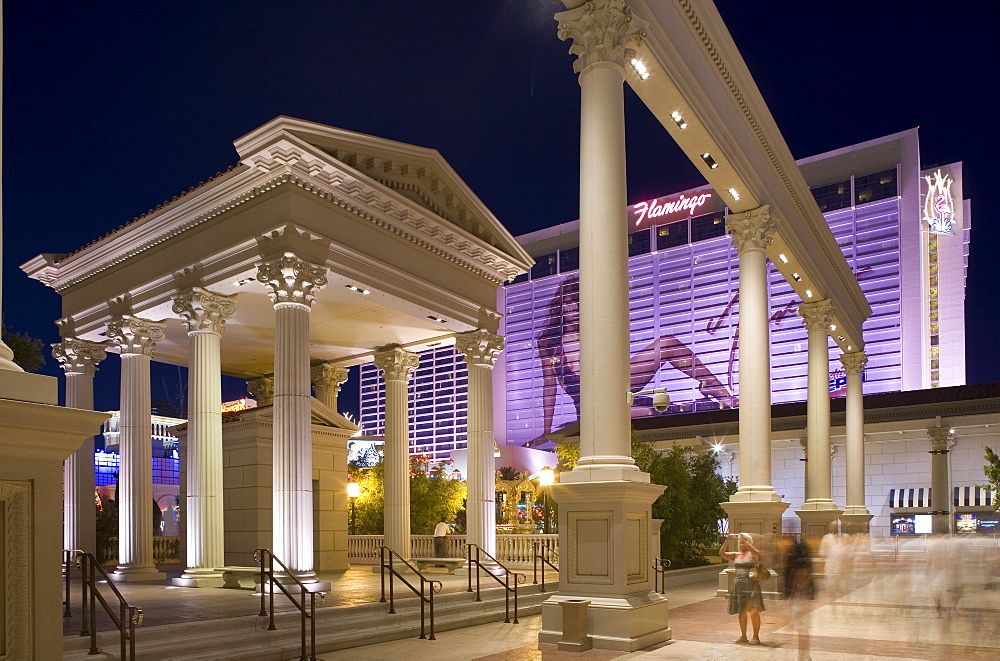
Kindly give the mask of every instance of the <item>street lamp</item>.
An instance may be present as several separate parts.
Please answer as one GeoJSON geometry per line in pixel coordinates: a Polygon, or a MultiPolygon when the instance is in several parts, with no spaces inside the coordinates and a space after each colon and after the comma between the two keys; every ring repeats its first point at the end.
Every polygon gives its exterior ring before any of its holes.
{"type": "Polygon", "coordinates": [[[546,466],[541,469],[538,474],[540,487],[541,487],[543,498],[543,529],[545,534],[549,534],[550,529],[549,516],[549,511],[547,501],[547,487],[553,484],[555,472],[552,468],[546,466]]]}
{"type": "Polygon", "coordinates": [[[349,534],[354,536],[356,527],[356,521],[355,500],[360,494],[360,485],[355,482],[348,482],[347,487],[347,494],[349,498],[350,506],[350,515],[349,534]]]}

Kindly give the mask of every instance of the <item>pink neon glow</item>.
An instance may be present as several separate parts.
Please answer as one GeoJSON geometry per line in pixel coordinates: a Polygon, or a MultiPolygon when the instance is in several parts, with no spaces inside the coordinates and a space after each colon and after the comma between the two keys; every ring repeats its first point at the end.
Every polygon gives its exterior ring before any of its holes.
{"type": "Polygon", "coordinates": [[[658,204],[656,199],[637,203],[633,207],[633,211],[636,215],[635,225],[639,226],[643,220],[657,218],[687,210],[690,215],[694,215],[696,210],[702,206],[712,197],[712,193],[703,193],[699,195],[688,197],[682,194],[677,199],[658,204]]]}

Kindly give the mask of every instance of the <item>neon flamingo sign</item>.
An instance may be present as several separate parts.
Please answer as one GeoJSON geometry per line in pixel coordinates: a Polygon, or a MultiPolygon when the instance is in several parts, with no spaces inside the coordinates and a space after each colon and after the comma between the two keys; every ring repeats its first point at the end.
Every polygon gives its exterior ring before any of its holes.
{"type": "Polygon", "coordinates": [[[691,216],[695,215],[696,210],[706,204],[709,199],[713,197],[712,193],[702,193],[688,197],[682,194],[677,198],[659,203],[657,199],[639,202],[633,206],[633,212],[636,216],[635,225],[639,226],[644,220],[657,218],[686,211],[691,216]]]}

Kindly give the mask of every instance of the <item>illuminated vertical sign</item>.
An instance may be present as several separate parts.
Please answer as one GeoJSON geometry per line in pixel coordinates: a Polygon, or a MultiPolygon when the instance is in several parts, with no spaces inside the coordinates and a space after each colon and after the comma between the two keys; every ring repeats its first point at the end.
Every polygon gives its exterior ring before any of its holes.
{"type": "Polygon", "coordinates": [[[923,176],[928,188],[924,202],[923,219],[929,224],[931,232],[939,234],[951,234],[954,222],[955,212],[951,188],[953,181],[949,174],[943,174],[939,168],[931,175],[923,176]]]}

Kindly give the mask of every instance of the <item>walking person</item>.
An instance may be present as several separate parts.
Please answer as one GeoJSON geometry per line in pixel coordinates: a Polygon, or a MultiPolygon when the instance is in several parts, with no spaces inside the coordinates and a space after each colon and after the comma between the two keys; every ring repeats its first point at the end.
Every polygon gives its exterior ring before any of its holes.
{"type": "Polygon", "coordinates": [[[751,536],[744,532],[737,535],[729,534],[720,551],[720,556],[727,560],[734,561],[735,574],[728,596],[728,613],[737,615],[741,633],[738,643],[760,644],[759,633],[761,620],[759,614],[765,610],[759,582],[750,579],[750,572],[761,559],[760,551],[753,546],[751,536]],[[747,625],[748,615],[751,622],[753,635],[752,639],[747,639],[747,625]],[[737,550],[732,551],[727,550],[733,538],[737,538],[737,550]]]}
{"type": "Polygon", "coordinates": [[[445,551],[446,549],[446,537],[450,532],[450,528],[448,523],[442,521],[437,524],[434,531],[434,554],[436,558],[442,558],[446,557],[445,551]]]}
{"type": "Polygon", "coordinates": [[[795,539],[785,555],[784,574],[784,593],[789,602],[793,623],[798,639],[798,661],[810,661],[809,619],[810,607],[808,601],[815,598],[815,585],[813,577],[812,560],[808,545],[800,539],[795,539]]]}

